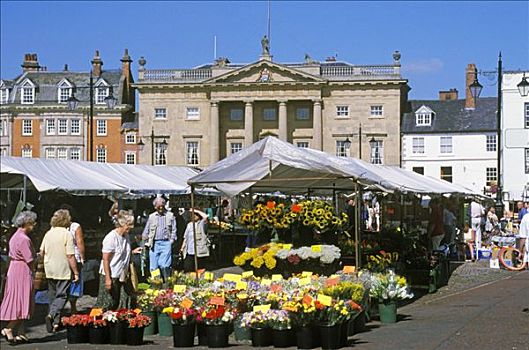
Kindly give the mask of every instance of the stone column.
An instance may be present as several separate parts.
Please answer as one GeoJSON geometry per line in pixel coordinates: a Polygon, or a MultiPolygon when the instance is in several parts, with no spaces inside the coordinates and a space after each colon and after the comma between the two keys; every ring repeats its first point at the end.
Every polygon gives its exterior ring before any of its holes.
{"type": "Polygon", "coordinates": [[[286,101],[280,101],[279,104],[278,129],[279,127],[279,139],[283,141],[288,141],[287,138],[288,131],[287,126],[287,110],[286,101]]]}
{"type": "Polygon", "coordinates": [[[317,150],[322,150],[322,108],[320,99],[313,101],[313,148],[317,150]]]}
{"type": "Polygon", "coordinates": [[[253,104],[251,101],[247,101],[245,105],[244,122],[244,147],[248,147],[252,145],[254,141],[253,122],[253,104]]]}
{"type": "Polygon", "coordinates": [[[210,117],[210,164],[216,163],[219,159],[219,131],[220,127],[219,116],[219,107],[217,102],[211,102],[210,117]]]}

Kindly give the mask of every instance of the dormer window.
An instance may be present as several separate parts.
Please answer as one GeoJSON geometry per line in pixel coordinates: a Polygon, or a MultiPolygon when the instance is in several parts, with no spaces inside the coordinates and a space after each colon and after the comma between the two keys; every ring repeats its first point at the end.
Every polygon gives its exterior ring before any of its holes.
{"type": "Polygon", "coordinates": [[[58,92],[58,102],[61,103],[66,103],[71,96],[72,96],[72,84],[68,82],[69,81],[65,79],[59,83],[58,92]]]}
{"type": "Polygon", "coordinates": [[[109,85],[104,80],[100,80],[96,85],[96,104],[105,104],[105,98],[110,95],[109,94],[109,85]]]}
{"type": "Polygon", "coordinates": [[[21,89],[21,103],[24,104],[33,104],[35,99],[35,85],[29,80],[27,80],[22,84],[21,89]]]}
{"type": "Polygon", "coordinates": [[[415,113],[416,119],[416,126],[431,126],[433,117],[435,113],[428,107],[423,105],[422,107],[418,109],[415,113]]]}

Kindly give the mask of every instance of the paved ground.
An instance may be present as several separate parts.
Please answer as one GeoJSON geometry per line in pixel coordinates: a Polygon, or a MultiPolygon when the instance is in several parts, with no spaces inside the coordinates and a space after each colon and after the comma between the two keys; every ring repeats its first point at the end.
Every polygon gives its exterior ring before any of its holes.
{"type": "MultiPolygon", "coordinates": [[[[515,273],[502,270],[491,270],[481,263],[466,263],[458,268],[453,274],[449,284],[436,293],[423,296],[412,303],[399,308],[399,322],[393,325],[381,325],[376,320],[369,323],[366,331],[350,337],[351,346],[361,349],[481,349],[507,349],[512,350],[529,349],[529,271],[515,273]]],[[[67,345],[64,331],[55,335],[48,335],[40,318],[36,317],[28,326],[28,334],[33,340],[33,344],[17,345],[21,349],[98,349],[129,348],[124,346],[67,345]]],[[[144,348],[172,348],[172,338],[154,336],[148,336],[144,348]]],[[[231,347],[233,349],[246,349],[250,347],[246,344],[231,347]]],[[[8,348],[4,340],[0,344],[2,349],[8,348]]],[[[43,315],[45,309],[41,305],[38,313],[43,315]]],[[[88,296],[82,303],[91,302],[88,296]]]]}

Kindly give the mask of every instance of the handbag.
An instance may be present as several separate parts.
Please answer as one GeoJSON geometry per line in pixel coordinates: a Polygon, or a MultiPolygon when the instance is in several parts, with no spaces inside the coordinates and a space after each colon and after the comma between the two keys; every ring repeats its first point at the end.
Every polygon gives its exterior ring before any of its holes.
{"type": "Polygon", "coordinates": [[[46,290],[48,287],[44,266],[44,260],[43,256],[39,255],[37,255],[37,266],[35,274],[34,283],[34,289],[37,291],[42,290],[46,290]]]}
{"type": "Polygon", "coordinates": [[[137,291],[139,282],[137,273],[133,262],[130,262],[129,265],[130,279],[131,285],[134,291],[137,291]]]}

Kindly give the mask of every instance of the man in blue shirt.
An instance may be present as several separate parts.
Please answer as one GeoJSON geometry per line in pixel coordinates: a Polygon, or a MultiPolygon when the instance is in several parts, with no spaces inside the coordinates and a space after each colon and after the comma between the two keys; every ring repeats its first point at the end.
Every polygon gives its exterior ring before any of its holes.
{"type": "Polygon", "coordinates": [[[151,272],[159,268],[164,280],[172,274],[172,246],[177,238],[177,227],[175,217],[173,213],[165,209],[166,200],[162,197],[158,197],[152,202],[156,211],[150,214],[142,234],[142,238],[145,243],[145,247],[149,248],[149,268],[151,272]]]}
{"type": "Polygon", "coordinates": [[[520,201],[520,202],[517,203],[518,211],[518,222],[522,223],[521,222],[522,220],[524,215],[528,213],[528,202],[524,203],[520,201]]]}

